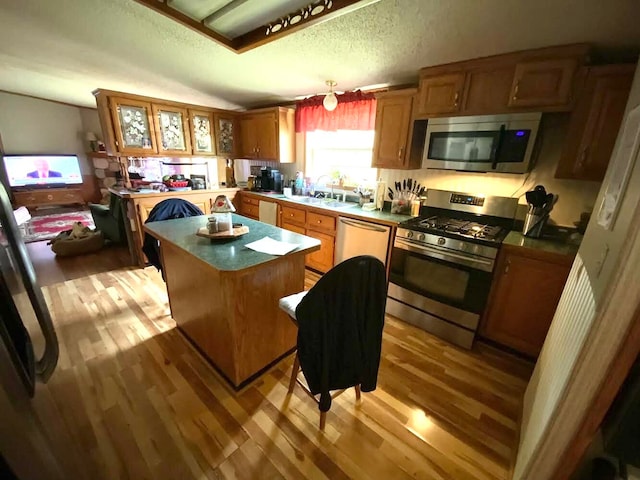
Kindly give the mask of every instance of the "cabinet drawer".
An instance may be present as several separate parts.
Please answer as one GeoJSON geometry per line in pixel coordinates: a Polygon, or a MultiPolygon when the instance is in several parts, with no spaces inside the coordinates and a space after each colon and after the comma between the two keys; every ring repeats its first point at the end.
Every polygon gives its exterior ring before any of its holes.
{"type": "Polygon", "coordinates": [[[59,204],[83,203],[84,201],[79,190],[59,189],[60,190],[53,189],[49,190],[28,192],[15,192],[14,197],[17,204],[27,206],[52,205],[59,204]]]}
{"type": "Polygon", "coordinates": [[[325,231],[331,233],[335,233],[336,225],[336,218],[331,216],[308,212],[308,228],[315,230],[325,231]]]}
{"type": "Polygon", "coordinates": [[[305,235],[305,229],[304,227],[289,223],[285,222],[282,222],[281,228],[286,229],[295,233],[302,234],[300,235],[305,235]]]}
{"type": "Polygon", "coordinates": [[[283,206],[282,209],[282,223],[294,223],[305,224],[306,220],[307,214],[304,210],[283,206]]]}
{"type": "Polygon", "coordinates": [[[251,204],[245,204],[247,203],[243,204],[242,213],[243,215],[257,219],[258,219],[259,215],[259,206],[251,204]]]}
{"type": "Polygon", "coordinates": [[[248,204],[258,206],[259,204],[259,199],[257,198],[244,196],[242,197],[242,201],[244,204],[248,204]]]}

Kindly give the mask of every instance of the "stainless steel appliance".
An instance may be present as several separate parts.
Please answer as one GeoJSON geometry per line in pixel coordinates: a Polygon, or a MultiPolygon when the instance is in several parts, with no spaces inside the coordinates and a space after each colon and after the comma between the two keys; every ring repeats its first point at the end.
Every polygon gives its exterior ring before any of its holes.
{"type": "MultiPolygon", "coordinates": [[[[69,478],[70,472],[64,473],[53,452],[53,446],[45,430],[47,417],[38,413],[38,406],[43,403],[31,399],[38,396],[40,387],[37,382],[45,383],[54,372],[58,358],[58,344],[56,334],[42,293],[36,281],[33,267],[27,255],[27,250],[18,230],[6,190],[0,183],[0,409],[3,413],[0,429],[0,453],[17,478],[26,479],[46,478],[57,479],[69,478]]],[[[6,470],[0,466],[0,472],[6,470]]]]}
{"type": "Polygon", "coordinates": [[[491,285],[493,271],[500,244],[513,226],[518,202],[516,198],[480,196],[456,192],[428,189],[426,205],[422,210],[423,215],[403,222],[398,226],[391,256],[390,277],[387,306],[388,313],[462,347],[471,348],[481,315],[485,307],[491,285]]]}
{"type": "Polygon", "coordinates": [[[538,132],[541,117],[541,113],[521,113],[513,114],[482,116],[466,116],[428,119],[422,166],[426,168],[484,172],[525,173],[531,168],[531,156],[538,132]]]}
{"type": "Polygon", "coordinates": [[[371,223],[344,217],[338,217],[335,247],[335,265],[347,259],[360,255],[371,255],[379,259],[386,265],[390,236],[390,228],[386,226],[371,223]]]}

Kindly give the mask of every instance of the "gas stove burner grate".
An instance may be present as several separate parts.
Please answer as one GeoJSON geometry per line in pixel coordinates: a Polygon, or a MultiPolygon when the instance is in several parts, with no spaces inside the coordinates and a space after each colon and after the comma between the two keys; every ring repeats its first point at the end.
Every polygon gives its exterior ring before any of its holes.
{"type": "Polygon", "coordinates": [[[459,234],[465,236],[474,238],[491,240],[497,238],[502,231],[502,227],[464,220],[444,217],[434,216],[421,220],[417,224],[418,226],[425,229],[453,233],[459,234]]]}

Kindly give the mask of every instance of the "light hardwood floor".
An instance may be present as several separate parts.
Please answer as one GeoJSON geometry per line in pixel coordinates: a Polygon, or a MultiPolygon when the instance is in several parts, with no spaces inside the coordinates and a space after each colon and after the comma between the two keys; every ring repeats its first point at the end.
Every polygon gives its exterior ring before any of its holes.
{"type": "MultiPolygon", "coordinates": [[[[169,314],[164,282],[153,268],[114,267],[119,261],[113,251],[91,257],[91,262],[47,263],[45,250],[30,245],[30,255],[41,254],[35,260],[54,319],[61,348],[60,363],[49,384],[39,390],[36,403],[62,463],[79,478],[104,479],[192,479],[329,478],[496,480],[506,478],[514,443],[519,404],[532,368],[528,363],[479,343],[472,352],[464,351],[388,316],[385,325],[378,389],[356,403],[353,388],[334,401],[324,434],[318,430],[318,409],[299,387],[286,395],[292,360],[291,356],[238,395],[231,393],[208,365],[181,336],[169,314]],[[63,271],[69,265],[73,273],[63,271]]],[[[316,282],[316,274],[307,273],[307,287],[316,282]]]]}

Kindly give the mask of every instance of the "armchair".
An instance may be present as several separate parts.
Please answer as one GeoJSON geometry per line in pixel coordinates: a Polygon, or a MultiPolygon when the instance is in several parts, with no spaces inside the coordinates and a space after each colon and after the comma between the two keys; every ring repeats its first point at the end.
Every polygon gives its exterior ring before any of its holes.
{"type": "Polygon", "coordinates": [[[112,193],[110,197],[110,201],[108,206],[100,204],[94,204],[90,203],[89,207],[97,230],[102,230],[104,237],[115,243],[122,243],[126,242],[126,234],[124,220],[122,210],[122,201],[120,197],[112,193]]]}

